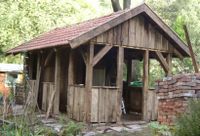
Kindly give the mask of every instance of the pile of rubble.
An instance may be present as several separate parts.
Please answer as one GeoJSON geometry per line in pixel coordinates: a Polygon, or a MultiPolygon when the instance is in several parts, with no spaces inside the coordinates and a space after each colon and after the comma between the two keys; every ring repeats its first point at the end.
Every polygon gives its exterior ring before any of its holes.
{"type": "Polygon", "coordinates": [[[200,74],[186,74],[184,75],[179,75],[172,77],[167,77],[162,80],[157,81],[157,89],[156,89],[159,102],[158,103],[158,121],[162,124],[173,125],[175,118],[185,111],[187,107],[188,103],[191,98],[199,98],[200,96],[200,74]]]}

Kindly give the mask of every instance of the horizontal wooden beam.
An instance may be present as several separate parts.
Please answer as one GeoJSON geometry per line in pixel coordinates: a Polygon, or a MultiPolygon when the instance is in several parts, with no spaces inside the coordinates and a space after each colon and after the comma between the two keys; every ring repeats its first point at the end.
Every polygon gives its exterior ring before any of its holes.
{"type": "Polygon", "coordinates": [[[161,53],[157,51],[155,52],[158,59],[158,60],[163,68],[166,74],[167,72],[168,74],[169,68],[169,66],[166,60],[163,56],[162,53],[161,53]]]}
{"type": "Polygon", "coordinates": [[[94,56],[92,64],[93,64],[94,67],[105,55],[113,46],[111,45],[107,45],[102,49],[94,56]]]}

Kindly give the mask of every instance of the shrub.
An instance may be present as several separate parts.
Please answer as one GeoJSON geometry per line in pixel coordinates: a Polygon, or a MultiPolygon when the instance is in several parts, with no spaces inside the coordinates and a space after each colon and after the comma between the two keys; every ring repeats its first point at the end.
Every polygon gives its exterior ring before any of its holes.
{"type": "Polygon", "coordinates": [[[187,112],[184,113],[177,119],[175,129],[175,136],[200,136],[200,100],[193,100],[189,102],[189,106],[188,107],[187,112]]]}
{"type": "Polygon", "coordinates": [[[60,135],[73,136],[80,134],[82,127],[82,125],[78,123],[75,123],[72,121],[71,120],[63,130],[60,135]]]}
{"type": "Polygon", "coordinates": [[[149,125],[150,128],[153,136],[170,136],[171,135],[170,130],[170,128],[166,125],[162,125],[157,122],[151,122],[149,125]]]}

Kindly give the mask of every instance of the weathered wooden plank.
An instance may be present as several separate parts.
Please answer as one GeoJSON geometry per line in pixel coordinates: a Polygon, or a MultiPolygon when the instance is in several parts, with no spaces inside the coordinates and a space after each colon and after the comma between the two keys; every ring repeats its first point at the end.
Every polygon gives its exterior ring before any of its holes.
{"type": "Polygon", "coordinates": [[[42,102],[42,109],[43,111],[47,111],[47,105],[48,107],[47,103],[48,105],[47,101],[48,95],[47,96],[48,92],[48,84],[47,83],[43,83],[43,93],[42,97],[43,95],[42,102]]]}
{"type": "Polygon", "coordinates": [[[57,50],[56,52],[55,65],[55,79],[54,77],[55,81],[55,93],[56,91],[55,96],[53,104],[54,102],[53,106],[54,104],[54,111],[53,109],[54,114],[59,114],[60,97],[60,93],[61,81],[61,73],[62,75],[61,70],[61,64],[62,66],[61,61],[61,56],[62,58],[61,54],[61,50],[57,50]]]}
{"type": "Polygon", "coordinates": [[[87,62],[88,60],[86,67],[86,72],[85,87],[85,107],[84,105],[85,109],[86,117],[84,120],[87,122],[90,122],[91,116],[90,118],[91,114],[91,100],[92,96],[91,91],[92,91],[93,71],[93,65],[92,65],[94,53],[94,43],[90,43],[89,47],[88,48],[88,57],[87,62]]]}
{"type": "Polygon", "coordinates": [[[107,31],[103,33],[103,43],[107,43],[108,39],[108,31],[107,31]]]}
{"type": "Polygon", "coordinates": [[[124,54],[124,48],[120,46],[118,47],[117,62],[117,77],[116,82],[117,86],[119,89],[117,99],[117,108],[116,106],[117,112],[117,122],[121,122],[121,114],[122,114],[120,106],[121,105],[122,97],[123,81],[123,70],[124,54]]]}
{"type": "Polygon", "coordinates": [[[140,47],[142,47],[141,42],[141,40],[142,36],[141,38],[142,34],[141,36],[142,28],[142,27],[140,23],[139,17],[136,17],[136,21],[135,19],[136,23],[136,42],[135,46],[140,47]]]}
{"type": "Polygon", "coordinates": [[[51,89],[49,89],[54,91],[51,91],[50,98],[48,103],[48,107],[46,115],[46,120],[48,118],[52,109],[55,111],[53,105],[54,98],[56,93],[55,88],[55,86],[51,86],[51,89]]]}
{"type": "Polygon", "coordinates": [[[130,12],[127,12],[125,16],[124,14],[117,16],[119,17],[115,18],[108,22],[101,25],[94,29],[93,30],[81,35],[79,37],[72,39],[74,40],[69,41],[70,44],[72,48],[75,48],[79,46],[83,43],[84,43],[98,35],[114,27],[131,18],[143,12],[145,7],[145,5],[141,5],[134,9],[129,11],[130,12]]]}
{"type": "Polygon", "coordinates": [[[118,36],[117,38],[118,32],[118,26],[117,26],[113,28],[113,44],[116,45],[117,44],[117,40],[118,36]]]}
{"type": "Polygon", "coordinates": [[[134,19],[129,20],[129,45],[131,46],[135,46],[136,44],[136,18],[132,18],[134,19]]]}
{"type": "Polygon", "coordinates": [[[167,56],[166,60],[169,68],[167,75],[170,76],[172,75],[172,54],[170,52],[167,56]]]}
{"type": "Polygon", "coordinates": [[[36,84],[34,92],[35,92],[34,95],[35,93],[34,98],[34,102],[33,107],[37,107],[36,106],[38,103],[37,99],[38,101],[38,95],[40,87],[41,72],[42,68],[41,63],[41,55],[42,54],[38,53],[37,58],[37,69],[36,80],[36,84]]]}
{"type": "Polygon", "coordinates": [[[169,51],[167,50],[169,50],[168,46],[168,42],[166,38],[163,36],[162,39],[162,49],[161,50],[169,51]]]}
{"type": "Polygon", "coordinates": [[[99,43],[103,43],[103,34],[101,34],[97,36],[97,42],[99,43]]]}
{"type": "Polygon", "coordinates": [[[127,21],[123,23],[122,26],[122,34],[121,35],[122,45],[128,45],[129,41],[129,21],[127,21]]]}
{"type": "Polygon", "coordinates": [[[122,33],[122,25],[121,24],[117,26],[117,37],[116,41],[117,39],[116,44],[119,45],[120,45],[122,41],[121,33],[122,35],[121,31],[122,33]]]}
{"type": "Polygon", "coordinates": [[[114,46],[110,45],[104,45],[106,46],[102,48],[104,49],[102,49],[94,56],[92,64],[94,66],[104,57],[107,52],[108,54],[108,51],[114,46]]]}
{"type": "Polygon", "coordinates": [[[143,111],[142,109],[143,113],[143,119],[146,121],[148,121],[147,114],[147,97],[148,89],[148,85],[149,79],[148,81],[149,77],[149,69],[148,71],[149,67],[149,51],[147,50],[145,50],[143,60],[143,111]]]}
{"type": "Polygon", "coordinates": [[[149,48],[154,49],[155,49],[155,28],[151,25],[149,25],[149,48]]]}
{"type": "Polygon", "coordinates": [[[73,104],[74,94],[73,96],[74,92],[74,87],[73,86],[69,86],[68,89],[68,94],[67,101],[68,99],[67,104],[67,111],[69,118],[73,118],[73,104]]]}
{"type": "MultiPolygon", "coordinates": [[[[145,37],[145,29],[144,18],[141,16],[139,16],[138,19],[139,23],[138,21],[139,24],[139,28],[137,28],[141,30],[139,30],[140,32],[139,45],[140,46],[145,47],[146,45],[145,41],[146,42],[145,40],[149,37],[145,37]]],[[[137,30],[136,31],[137,33],[137,30]]]]}
{"type": "Polygon", "coordinates": [[[96,88],[93,88],[92,91],[92,96],[91,107],[92,105],[91,110],[91,122],[98,122],[98,111],[99,113],[98,108],[98,91],[100,91],[96,88]]]}
{"type": "Polygon", "coordinates": [[[108,39],[107,43],[109,44],[113,44],[113,29],[110,29],[108,32],[108,38],[107,41],[108,39]]]}
{"type": "Polygon", "coordinates": [[[68,73],[68,85],[73,85],[74,83],[74,50],[70,50],[69,55],[69,60],[68,73]]]}
{"type": "Polygon", "coordinates": [[[84,95],[85,94],[84,91],[85,91],[84,88],[85,87],[82,87],[80,92],[79,92],[81,96],[80,97],[80,114],[79,112],[80,116],[80,121],[83,121],[84,115],[84,102],[85,104],[84,95]]]}

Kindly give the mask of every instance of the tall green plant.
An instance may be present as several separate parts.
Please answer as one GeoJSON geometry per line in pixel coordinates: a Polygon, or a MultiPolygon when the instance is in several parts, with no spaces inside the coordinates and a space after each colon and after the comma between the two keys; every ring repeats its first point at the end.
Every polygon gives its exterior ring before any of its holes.
{"type": "Polygon", "coordinates": [[[192,100],[189,104],[189,106],[187,112],[183,113],[184,114],[180,116],[177,120],[175,130],[176,130],[175,132],[175,136],[200,136],[200,100],[192,100]]]}

